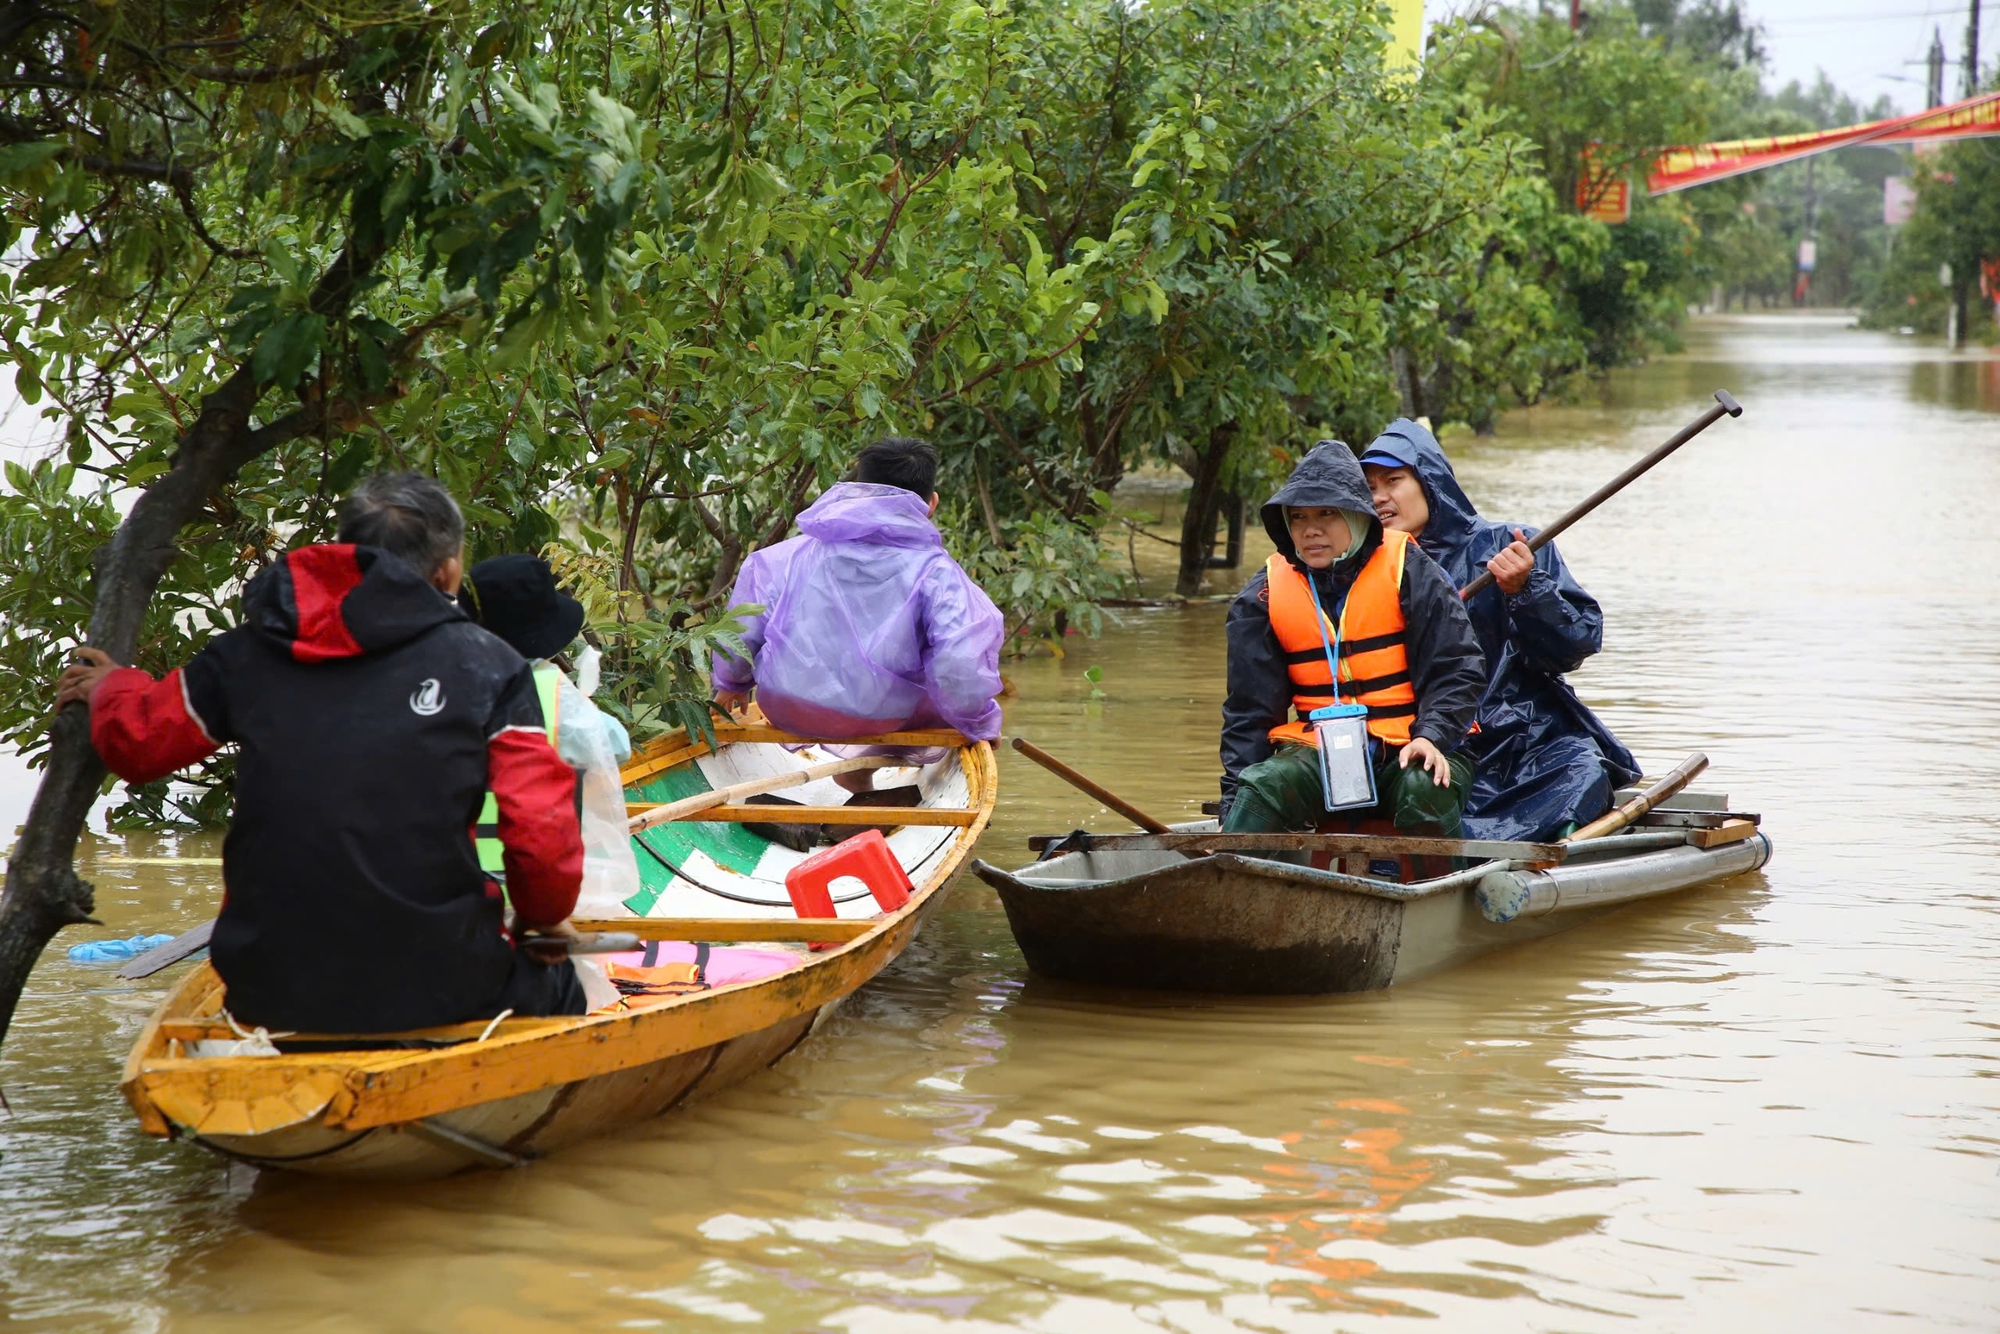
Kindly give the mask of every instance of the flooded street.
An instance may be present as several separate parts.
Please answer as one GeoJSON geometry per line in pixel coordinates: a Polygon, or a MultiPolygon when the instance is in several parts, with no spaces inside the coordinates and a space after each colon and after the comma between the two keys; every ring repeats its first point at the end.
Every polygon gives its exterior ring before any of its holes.
{"type": "MultiPolygon", "coordinates": [[[[867,1334],[1021,1328],[1057,1334],[1408,1329],[1553,1330],[1994,1329],[2000,1319],[2000,800],[2000,359],[1847,328],[1845,318],[1768,315],[1697,321],[1684,354],[1617,376],[1599,404],[1512,414],[1494,440],[1447,440],[1467,490],[1489,516],[1543,524],[1730,388],[1745,406],[1562,539],[1563,555],[1607,610],[1606,650],[1571,679],[1655,774],[1696,749],[1713,761],[1698,785],[1762,815],[1776,852],[1765,872],[1620,912],[1392,992],[1322,999],[1160,1000],[1054,985],[1027,974],[993,894],[967,875],[914,948],[779,1067],[684,1113],[516,1171],[392,1189],[264,1178],[141,1135],[115,1088],[125,1051],[159,992],[111,983],[108,971],[45,956],[0,1058],[0,1314],[25,1330],[379,1331],[838,1330],[867,1334]]],[[[1101,639],[1009,667],[1008,732],[1027,735],[1164,819],[1190,818],[1215,792],[1224,603],[1122,611],[1101,639]]],[[[108,933],[181,930],[210,916],[220,889],[215,837],[95,837],[84,851],[108,933]]],[[[1027,859],[1026,836],[1119,822],[1006,751],[1000,807],[980,854],[1004,865],[1027,859]]],[[[10,828],[31,791],[10,773],[0,790],[10,828]]],[[[1257,533],[1234,584],[1270,549],[1257,533]]]]}

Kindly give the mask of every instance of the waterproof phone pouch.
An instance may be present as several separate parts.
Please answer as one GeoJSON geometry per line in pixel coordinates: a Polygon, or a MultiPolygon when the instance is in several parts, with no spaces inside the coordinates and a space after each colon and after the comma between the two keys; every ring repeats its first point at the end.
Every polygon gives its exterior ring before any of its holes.
{"type": "Polygon", "coordinates": [[[1315,730],[1326,810],[1330,812],[1373,806],[1377,797],[1368,733],[1366,729],[1367,708],[1359,704],[1339,704],[1310,711],[1308,721],[1315,730]]]}

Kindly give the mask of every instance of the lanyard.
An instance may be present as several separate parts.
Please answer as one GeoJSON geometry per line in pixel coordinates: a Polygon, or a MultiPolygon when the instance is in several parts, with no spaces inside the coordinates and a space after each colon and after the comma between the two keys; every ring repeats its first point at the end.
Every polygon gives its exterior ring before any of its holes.
{"type": "MultiPolygon", "coordinates": [[[[1329,665],[1334,702],[1337,706],[1342,702],[1339,686],[1337,657],[1340,634],[1339,621],[1332,622],[1334,626],[1333,639],[1329,645],[1326,628],[1329,622],[1322,608],[1310,567],[1304,576],[1316,611],[1316,622],[1329,665]]],[[[1337,614],[1344,614],[1345,595],[1337,608],[1337,614]]]]}

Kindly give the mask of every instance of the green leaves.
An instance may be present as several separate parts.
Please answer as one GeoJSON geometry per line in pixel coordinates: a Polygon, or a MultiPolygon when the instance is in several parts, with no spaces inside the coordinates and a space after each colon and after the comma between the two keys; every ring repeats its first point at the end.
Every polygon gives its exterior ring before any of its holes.
{"type": "MultiPolygon", "coordinates": [[[[0,150],[0,213],[33,256],[0,284],[0,331],[20,390],[70,452],[105,470],[103,494],[69,498],[44,471],[0,498],[0,578],[43,589],[0,634],[0,666],[29,682],[81,632],[88,612],[88,557],[134,489],[162,477],[211,397],[247,364],[258,396],[229,410],[284,441],[217,492],[163,583],[145,660],[163,668],[232,616],[236,589],[286,547],[329,537],[339,497],[372,468],[415,468],[439,475],[464,504],[470,558],[553,544],[607,654],[607,699],[639,732],[705,722],[706,655],[742,646],[728,605],[737,572],[881,434],[925,434],[941,446],[946,540],[1008,614],[1012,647],[1061,649],[1065,630],[1091,630],[1123,577],[1102,559],[1097,522],[1126,467],[1227,441],[1231,485],[1252,490],[1320,420],[1375,426],[1394,404],[1386,353],[1393,336],[1443,351],[1482,350],[1475,337],[1422,333],[1455,294],[1474,291],[1481,321],[1532,336],[1497,362],[1512,376],[1551,354],[1539,297],[1496,214],[1547,195],[1508,195],[1526,157],[1490,112],[1383,78],[1375,10],[1354,0],[1259,0],[1151,5],[834,0],[812,7],[642,7],[545,0],[435,7],[385,22],[275,9],[254,32],[166,0],[126,0],[114,10],[136,49],[105,41],[97,76],[120,94],[91,102],[70,130],[0,150]],[[145,47],[162,24],[262,69],[327,58],[326,75],[260,83],[172,82],[184,62],[145,47]],[[62,150],[70,142],[114,143],[186,184],[90,173],[62,150]],[[1486,287],[1462,277],[1491,236],[1503,238],[1486,287]]],[[[31,739],[42,725],[23,684],[12,717],[31,739]]],[[[162,819],[170,799],[149,792],[132,809],[162,819]]],[[[1578,256],[1604,247],[1551,225],[1578,256]]]]}
{"type": "Polygon", "coordinates": [[[259,339],[251,356],[251,370],[259,381],[285,388],[294,386],[318,355],[327,332],[325,317],[307,312],[297,312],[278,319],[266,329],[259,339]]]}
{"type": "Polygon", "coordinates": [[[66,148],[67,144],[60,140],[30,140],[0,146],[0,178],[10,178],[29,171],[47,162],[66,148]]]}

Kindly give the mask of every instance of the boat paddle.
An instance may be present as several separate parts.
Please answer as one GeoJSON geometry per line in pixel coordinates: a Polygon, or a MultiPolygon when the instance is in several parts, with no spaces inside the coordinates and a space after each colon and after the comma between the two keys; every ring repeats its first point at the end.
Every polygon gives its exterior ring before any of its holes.
{"type": "Polygon", "coordinates": [[[1679,792],[1708,766],[1709,760],[1705,754],[1697,752],[1690,755],[1666,775],[1621,805],[1572,833],[1563,843],[1571,844],[1603,837],[1624,828],[1679,792]]]}
{"type": "Polygon", "coordinates": [[[1169,826],[1147,814],[1023,738],[1016,736],[1011,743],[1013,749],[1117,813],[1124,816],[1149,833],[1160,834],[1171,832],[1169,826]]]}
{"type": "MultiPolygon", "coordinates": [[[[1531,552],[1538,550],[1723,416],[1738,417],[1744,410],[1727,390],[1717,390],[1714,395],[1716,404],[1655,449],[1634,463],[1526,542],[1531,552]]],[[[1460,592],[1461,600],[1468,600],[1494,583],[1494,577],[1490,570],[1481,573],[1460,592]]]]}
{"type": "Polygon", "coordinates": [[[150,976],[194,954],[208,946],[215,922],[211,919],[162,944],[133,958],[114,973],[114,977],[124,980],[136,980],[150,976]]]}

